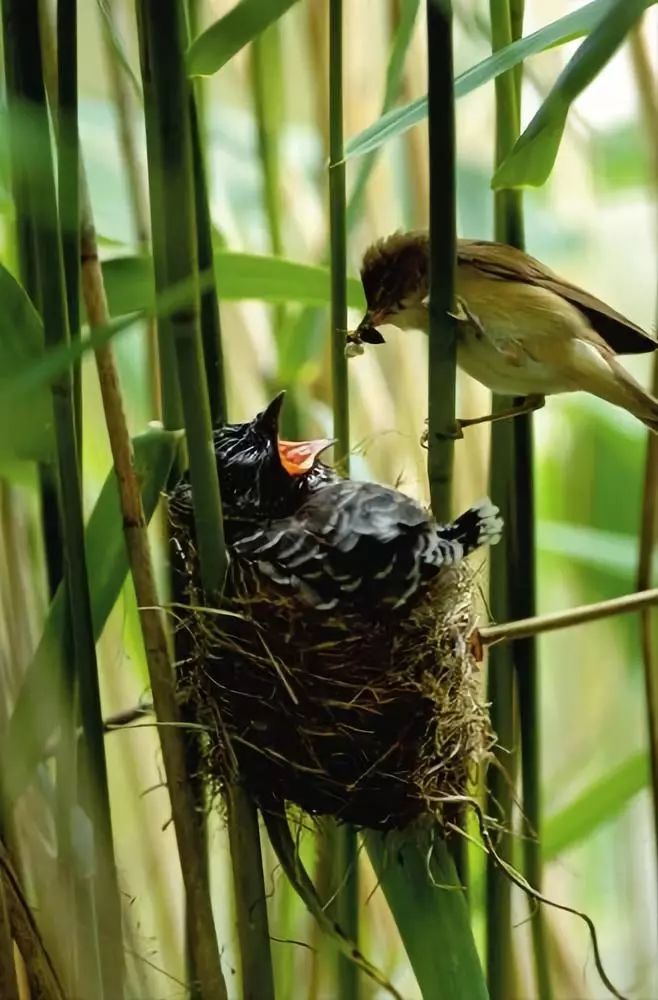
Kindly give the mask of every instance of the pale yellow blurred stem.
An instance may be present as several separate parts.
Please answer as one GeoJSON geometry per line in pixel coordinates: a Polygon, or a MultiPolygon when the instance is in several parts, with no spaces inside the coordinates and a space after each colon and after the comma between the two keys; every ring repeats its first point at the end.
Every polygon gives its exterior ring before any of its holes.
{"type": "Polygon", "coordinates": [[[309,45],[314,69],[313,75],[315,92],[315,113],[316,125],[322,137],[323,143],[323,152],[326,159],[329,154],[329,139],[328,116],[329,95],[328,86],[328,31],[327,0],[313,0],[307,7],[307,25],[309,45]]]}
{"type": "MultiPolygon", "coordinates": [[[[650,149],[656,229],[656,245],[658,249],[658,81],[651,64],[643,22],[639,22],[630,34],[630,49],[644,131],[651,145],[650,149]]],[[[640,626],[644,673],[648,736],[652,779],[654,832],[656,852],[658,856],[658,660],[653,637],[655,617],[649,610],[642,613],[640,626]]],[[[637,583],[638,590],[645,590],[652,581],[653,558],[658,520],[658,436],[648,432],[643,491],[637,583]]],[[[658,355],[654,355],[651,380],[651,392],[658,395],[658,355]]],[[[658,283],[657,279],[656,317],[658,321],[658,283]]]]}
{"type": "MultiPolygon", "coordinates": [[[[408,131],[403,139],[410,180],[410,189],[413,194],[413,226],[421,228],[427,228],[429,213],[429,162],[427,144],[427,134],[425,129],[415,128],[408,131]]],[[[402,79],[401,98],[406,104],[418,96],[418,90],[424,86],[426,73],[422,63],[424,57],[422,36],[417,33],[411,43],[402,79]]],[[[399,9],[399,0],[392,0],[397,18],[399,9]]]]}
{"type": "Polygon", "coordinates": [[[507,641],[512,641],[609,617],[636,612],[658,604],[658,588],[654,588],[589,605],[580,606],[567,610],[528,618],[483,628],[479,630],[479,638],[484,646],[488,646],[507,641]]]}
{"type": "MultiPolygon", "coordinates": [[[[131,204],[131,216],[135,235],[141,251],[148,246],[150,234],[147,198],[144,173],[139,159],[135,126],[136,100],[128,81],[125,69],[120,63],[108,38],[106,29],[103,34],[112,98],[116,109],[118,124],[118,139],[126,172],[128,192],[131,204]]],[[[148,374],[150,403],[153,419],[161,419],[161,394],[156,323],[155,318],[145,319],[148,357],[148,374]]],[[[118,37],[122,35],[120,13],[121,4],[114,0],[106,0],[106,15],[118,37]]]]}
{"type": "MultiPolygon", "coordinates": [[[[140,490],[134,468],[134,459],[112,347],[106,346],[96,351],[96,361],[106,422],[117,479],[126,545],[137,601],[156,716],[160,722],[181,723],[176,697],[174,673],[155,578],[140,490]]],[[[159,735],[192,930],[191,938],[194,951],[194,964],[204,996],[226,1000],[227,994],[221,966],[208,885],[205,876],[204,852],[198,826],[192,784],[187,773],[185,745],[177,725],[159,726],[159,735]]],[[[104,326],[110,320],[87,192],[83,190],[81,220],[82,290],[90,326],[104,326]]]]}

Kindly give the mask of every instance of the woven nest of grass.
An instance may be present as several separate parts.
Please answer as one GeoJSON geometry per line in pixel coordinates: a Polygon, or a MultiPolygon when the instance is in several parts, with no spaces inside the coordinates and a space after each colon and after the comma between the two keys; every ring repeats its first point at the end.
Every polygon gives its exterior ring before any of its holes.
{"type": "Polygon", "coordinates": [[[244,593],[228,602],[229,615],[204,612],[196,589],[190,584],[190,608],[182,620],[186,649],[185,662],[180,665],[181,695],[209,733],[204,752],[204,769],[216,785],[238,778],[265,810],[293,802],[311,814],[333,816],[363,827],[383,829],[402,828],[427,812],[444,821],[455,811],[454,797],[464,795],[478,765],[488,756],[493,740],[471,639],[474,622],[472,573],[463,566],[444,571],[416,606],[402,614],[391,613],[376,622],[351,613],[334,616],[303,608],[274,593],[256,601],[244,593]]]}

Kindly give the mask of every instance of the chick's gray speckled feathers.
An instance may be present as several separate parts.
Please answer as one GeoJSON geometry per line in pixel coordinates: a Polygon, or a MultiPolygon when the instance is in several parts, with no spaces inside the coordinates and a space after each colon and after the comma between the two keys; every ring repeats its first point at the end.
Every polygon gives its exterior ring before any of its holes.
{"type": "Polygon", "coordinates": [[[238,571],[247,564],[282,590],[317,610],[328,610],[343,606],[385,611],[404,607],[444,567],[456,564],[480,545],[498,542],[502,527],[498,511],[487,499],[475,505],[449,525],[438,525],[420,505],[399,491],[371,483],[346,481],[326,486],[309,499],[295,515],[259,528],[234,543],[234,553],[238,571]]]}

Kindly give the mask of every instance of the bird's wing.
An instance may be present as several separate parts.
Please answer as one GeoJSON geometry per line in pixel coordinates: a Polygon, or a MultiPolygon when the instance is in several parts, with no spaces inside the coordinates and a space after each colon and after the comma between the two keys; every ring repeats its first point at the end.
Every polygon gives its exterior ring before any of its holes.
{"type": "Polygon", "coordinates": [[[419,504],[399,492],[374,484],[345,481],[317,493],[295,516],[274,522],[235,543],[234,552],[239,560],[245,561],[279,587],[319,610],[359,605],[371,608],[401,606],[413,595],[423,581],[436,573],[441,565],[457,561],[464,553],[463,546],[451,538],[442,538],[434,522],[419,504]]]}
{"type": "Polygon", "coordinates": [[[542,287],[559,295],[571,303],[584,313],[593,328],[607,345],[617,353],[641,353],[655,350],[658,346],[657,341],[636,324],[593,295],[563,279],[535,258],[513,247],[496,242],[458,239],[457,256],[458,262],[468,263],[490,277],[517,281],[542,287]]]}
{"type": "Polygon", "coordinates": [[[497,509],[486,499],[476,504],[450,525],[439,526],[419,504],[398,491],[375,484],[344,481],[321,491],[308,501],[296,516],[272,523],[258,532],[254,531],[233,546],[238,560],[244,560],[279,587],[319,610],[355,606],[366,607],[371,610],[403,607],[425,582],[436,575],[442,567],[455,564],[480,545],[497,542],[502,526],[497,509]]]}

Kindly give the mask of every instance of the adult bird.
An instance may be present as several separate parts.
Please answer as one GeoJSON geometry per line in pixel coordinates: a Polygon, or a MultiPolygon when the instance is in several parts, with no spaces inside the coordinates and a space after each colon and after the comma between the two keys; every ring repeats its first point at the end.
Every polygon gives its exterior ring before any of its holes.
{"type": "MultiPolygon", "coordinates": [[[[495,420],[542,407],[546,395],[583,389],[630,412],[652,430],[658,432],[658,402],[628,373],[618,359],[618,355],[653,351],[658,345],[645,331],[602,301],[560,277],[536,259],[517,249],[497,242],[458,239],[456,285],[459,309],[458,319],[457,362],[463,370],[496,393],[526,398],[517,407],[497,413],[495,420]]],[[[379,327],[388,324],[404,329],[417,328],[429,332],[429,240],[427,232],[395,233],[373,244],[363,256],[361,276],[368,309],[357,329],[348,335],[347,354],[361,353],[363,343],[384,343],[379,327]]],[[[459,421],[462,426],[493,419],[489,416],[459,421]]]]}
{"type": "MultiPolygon", "coordinates": [[[[377,484],[343,479],[318,457],[332,442],[326,439],[301,442],[280,441],[277,425],[283,399],[282,393],[251,421],[224,426],[213,434],[230,562],[229,589],[265,596],[284,597],[317,611],[357,607],[374,616],[402,609],[422,594],[444,566],[453,566],[480,546],[498,541],[502,525],[497,509],[485,498],[449,524],[439,525],[419,503],[397,490],[377,484]]],[[[192,496],[189,481],[184,477],[169,497],[174,540],[187,560],[190,540],[193,546],[192,496]]]]}

